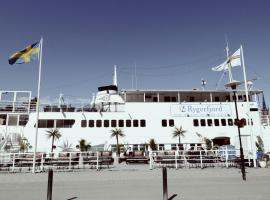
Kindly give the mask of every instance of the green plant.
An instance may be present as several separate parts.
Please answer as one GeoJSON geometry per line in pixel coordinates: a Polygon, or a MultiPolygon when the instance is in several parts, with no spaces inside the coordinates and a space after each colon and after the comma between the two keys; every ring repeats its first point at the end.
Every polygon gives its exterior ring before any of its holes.
{"type": "Polygon", "coordinates": [[[119,137],[125,137],[125,135],[121,129],[114,128],[116,129],[111,130],[111,138],[115,137],[116,138],[117,146],[116,145],[117,151],[117,156],[120,156],[120,152],[119,141],[119,137]]]}
{"type": "Polygon", "coordinates": [[[81,152],[88,151],[92,148],[91,147],[90,142],[88,142],[84,139],[80,139],[82,140],[79,140],[79,145],[76,146],[76,148],[80,149],[81,152]]]}
{"type": "Polygon", "coordinates": [[[72,144],[68,142],[70,141],[67,140],[65,141],[63,141],[62,145],[59,146],[59,148],[61,148],[63,152],[70,152],[74,149],[72,149],[72,144]]]}
{"type": "Polygon", "coordinates": [[[48,139],[52,138],[52,142],[51,151],[52,153],[54,148],[55,148],[54,143],[55,139],[58,139],[62,136],[59,130],[60,129],[52,129],[45,131],[49,134],[47,134],[48,139]]]}
{"type": "Polygon", "coordinates": [[[178,137],[179,141],[179,146],[181,143],[181,137],[185,137],[186,130],[183,130],[181,125],[180,128],[174,127],[174,129],[172,133],[173,137],[174,138],[178,137]]]}
{"type": "Polygon", "coordinates": [[[31,145],[30,147],[30,143],[29,143],[27,138],[23,137],[19,139],[21,140],[19,142],[20,150],[22,153],[23,151],[23,153],[28,151],[29,148],[30,150],[31,145]]]}
{"type": "Polygon", "coordinates": [[[157,150],[157,146],[155,140],[154,139],[150,139],[149,144],[149,146],[152,151],[156,151],[157,150]]]}

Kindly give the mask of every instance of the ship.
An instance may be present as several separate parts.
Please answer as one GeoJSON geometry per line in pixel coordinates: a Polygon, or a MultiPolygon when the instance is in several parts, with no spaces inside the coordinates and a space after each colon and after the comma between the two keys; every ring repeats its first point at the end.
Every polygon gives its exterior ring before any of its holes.
{"type": "Polygon", "coordinates": [[[213,146],[231,145],[238,149],[240,148],[239,135],[241,135],[241,142],[246,155],[252,155],[255,159],[257,137],[261,137],[264,142],[265,151],[270,151],[270,123],[269,110],[265,102],[263,90],[253,88],[239,89],[239,84],[247,84],[247,82],[238,82],[233,80],[223,89],[217,89],[209,90],[204,88],[200,89],[182,90],[135,89],[119,89],[117,82],[117,70],[115,66],[112,84],[99,87],[97,92],[87,104],[82,105],[68,104],[63,101],[64,97],[60,95],[58,104],[42,104],[37,108],[37,98],[33,97],[31,91],[0,91],[0,151],[20,152],[20,140],[27,141],[29,151],[33,151],[36,143],[36,152],[51,152],[51,139],[48,139],[48,130],[58,130],[62,136],[54,142],[54,151],[61,151],[61,145],[69,143],[69,149],[73,151],[78,150],[78,144],[81,139],[88,141],[92,149],[112,150],[116,148],[116,139],[110,136],[113,129],[121,129],[125,136],[119,138],[119,142],[125,149],[130,148],[134,150],[145,150],[148,146],[150,140],[154,140],[158,150],[174,150],[202,146],[207,138],[211,141],[213,146]],[[177,138],[171,136],[176,127],[185,131],[180,145],[177,138]],[[38,117],[38,128],[36,123],[38,117]]]}

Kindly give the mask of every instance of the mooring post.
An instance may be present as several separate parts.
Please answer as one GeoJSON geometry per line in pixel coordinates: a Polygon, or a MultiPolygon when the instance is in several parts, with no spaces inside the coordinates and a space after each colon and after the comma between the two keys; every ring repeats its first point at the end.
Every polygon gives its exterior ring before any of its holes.
{"type": "Polygon", "coordinates": [[[47,200],[52,200],[52,194],[53,180],[53,170],[51,169],[49,169],[48,175],[48,179],[47,194],[47,200]]]}
{"type": "Polygon", "coordinates": [[[167,180],[167,168],[166,167],[162,167],[162,171],[163,181],[163,200],[168,200],[168,195],[167,180]]]}

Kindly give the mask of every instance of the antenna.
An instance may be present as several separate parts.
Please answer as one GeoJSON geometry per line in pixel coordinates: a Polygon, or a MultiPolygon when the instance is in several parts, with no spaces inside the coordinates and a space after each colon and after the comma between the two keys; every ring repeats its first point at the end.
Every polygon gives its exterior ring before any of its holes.
{"type": "Polygon", "coordinates": [[[201,85],[203,92],[205,90],[206,82],[203,77],[201,80],[201,85]]]}
{"type": "Polygon", "coordinates": [[[229,47],[227,35],[225,35],[226,44],[226,48],[227,62],[228,66],[229,78],[229,82],[232,82],[233,80],[233,78],[231,70],[231,65],[229,55],[229,47]]]}
{"type": "Polygon", "coordinates": [[[117,67],[118,66],[114,65],[114,69],[113,80],[113,85],[117,86],[117,67]]]}

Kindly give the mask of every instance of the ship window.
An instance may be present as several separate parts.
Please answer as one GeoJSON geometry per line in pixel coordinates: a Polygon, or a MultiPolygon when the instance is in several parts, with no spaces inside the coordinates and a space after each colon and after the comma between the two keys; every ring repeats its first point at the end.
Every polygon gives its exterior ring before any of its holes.
{"type": "Polygon", "coordinates": [[[164,144],[159,144],[158,147],[159,150],[161,151],[165,149],[164,146],[164,144]]]}
{"type": "Polygon", "coordinates": [[[158,98],[157,97],[153,97],[153,102],[157,102],[158,100],[158,98]]]}
{"type": "Polygon", "coordinates": [[[243,118],[244,124],[245,127],[247,124],[247,120],[243,118]]]}
{"type": "Polygon", "coordinates": [[[115,120],[111,120],[111,127],[117,127],[117,121],[115,120]]]}
{"type": "Polygon", "coordinates": [[[228,119],[228,124],[229,126],[233,126],[233,120],[232,119],[228,119]]]}
{"type": "Polygon", "coordinates": [[[167,120],[163,119],[162,122],[162,127],[167,127],[167,120]]]}
{"type": "Polygon", "coordinates": [[[215,102],[219,102],[220,100],[218,96],[215,96],[215,102]]]}
{"type": "Polygon", "coordinates": [[[165,96],[164,98],[164,102],[170,102],[170,96],[165,96]]]}
{"type": "Polygon", "coordinates": [[[136,119],[134,120],[133,121],[133,127],[138,127],[138,120],[136,119]]]}
{"type": "Polygon", "coordinates": [[[139,145],[135,144],[133,146],[133,151],[138,151],[138,146],[139,145]]]}
{"type": "Polygon", "coordinates": [[[25,126],[27,123],[29,118],[28,115],[20,115],[19,120],[19,125],[21,126],[25,126]]]}
{"type": "Polygon", "coordinates": [[[96,120],[96,127],[101,127],[102,125],[102,121],[100,120],[96,120]]]}
{"type": "Polygon", "coordinates": [[[213,122],[212,119],[207,119],[207,125],[209,126],[213,126],[213,122]]]}
{"type": "Polygon", "coordinates": [[[175,144],[171,144],[171,150],[177,150],[177,145],[175,144]]]}
{"type": "Polygon", "coordinates": [[[38,123],[38,128],[47,128],[47,120],[39,120],[38,123]]]}
{"type": "Polygon", "coordinates": [[[81,127],[87,127],[87,120],[81,120],[81,127]]]}
{"type": "Polygon", "coordinates": [[[54,128],[54,120],[47,120],[47,128],[54,128]]]}
{"type": "Polygon", "coordinates": [[[89,120],[89,127],[94,127],[94,120],[89,120]]]}
{"type": "Polygon", "coordinates": [[[126,127],[131,127],[131,120],[126,120],[126,127]]]}
{"type": "Polygon", "coordinates": [[[6,125],[6,123],[7,115],[2,115],[4,114],[0,115],[0,125],[6,125]]]}
{"type": "Polygon", "coordinates": [[[200,122],[201,126],[206,126],[206,122],[205,119],[201,119],[200,122]]]}
{"type": "Polygon", "coordinates": [[[195,100],[196,99],[192,96],[189,98],[190,102],[194,102],[195,100]]]}
{"type": "Polygon", "coordinates": [[[120,120],[118,121],[119,127],[124,127],[124,120],[120,120]]]}
{"type": "Polygon", "coordinates": [[[75,122],[75,120],[56,120],[56,128],[71,128],[75,122]]]}
{"type": "Polygon", "coordinates": [[[144,120],[140,120],[140,125],[141,127],[145,127],[146,125],[146,121],[144,120]]]}
{"type": "Polygon", "coordinates": [[[173,127],[174,125],[174,121],[175,120],[171,119],[169,121],[169,126],[173,127]]]}
{"type": "Polygon", "coordinates": [[[215,126],[219,126],[219,119],[214,119],[214,122],[215,126]]]}
{"type": "Polygon", "coordinates": [[[230,96],[228,94],[225,98],[227,102],[228,101],[229,103],[230,99],[230,96]]]}
{"type": "Polygon", "coordinates": [[[172,97],[171,100],[172,102],[176,102],[176,97],[172,97]]]}
{"type": "Polygon", "coordinates": [[[18,115],[9,115],[8,118],[8,125],[11,126],[17,126],[18,120],[18,115]]]}
{"type": "Polygon", "coordinates": [[[222,126],[226,126],[226,119],[221,119],[221,124],[222,126]]]}
{"type": "Polygon", "coordinates": [[[104,120],[104,127],[109,127],[109,120],[104,120]]]}
{"type": "Polygon", "coordinates": [[[198,119],[194,119],[193,122],[193,124],[195,127],[199,126],[199,122],[198,119]]]}

